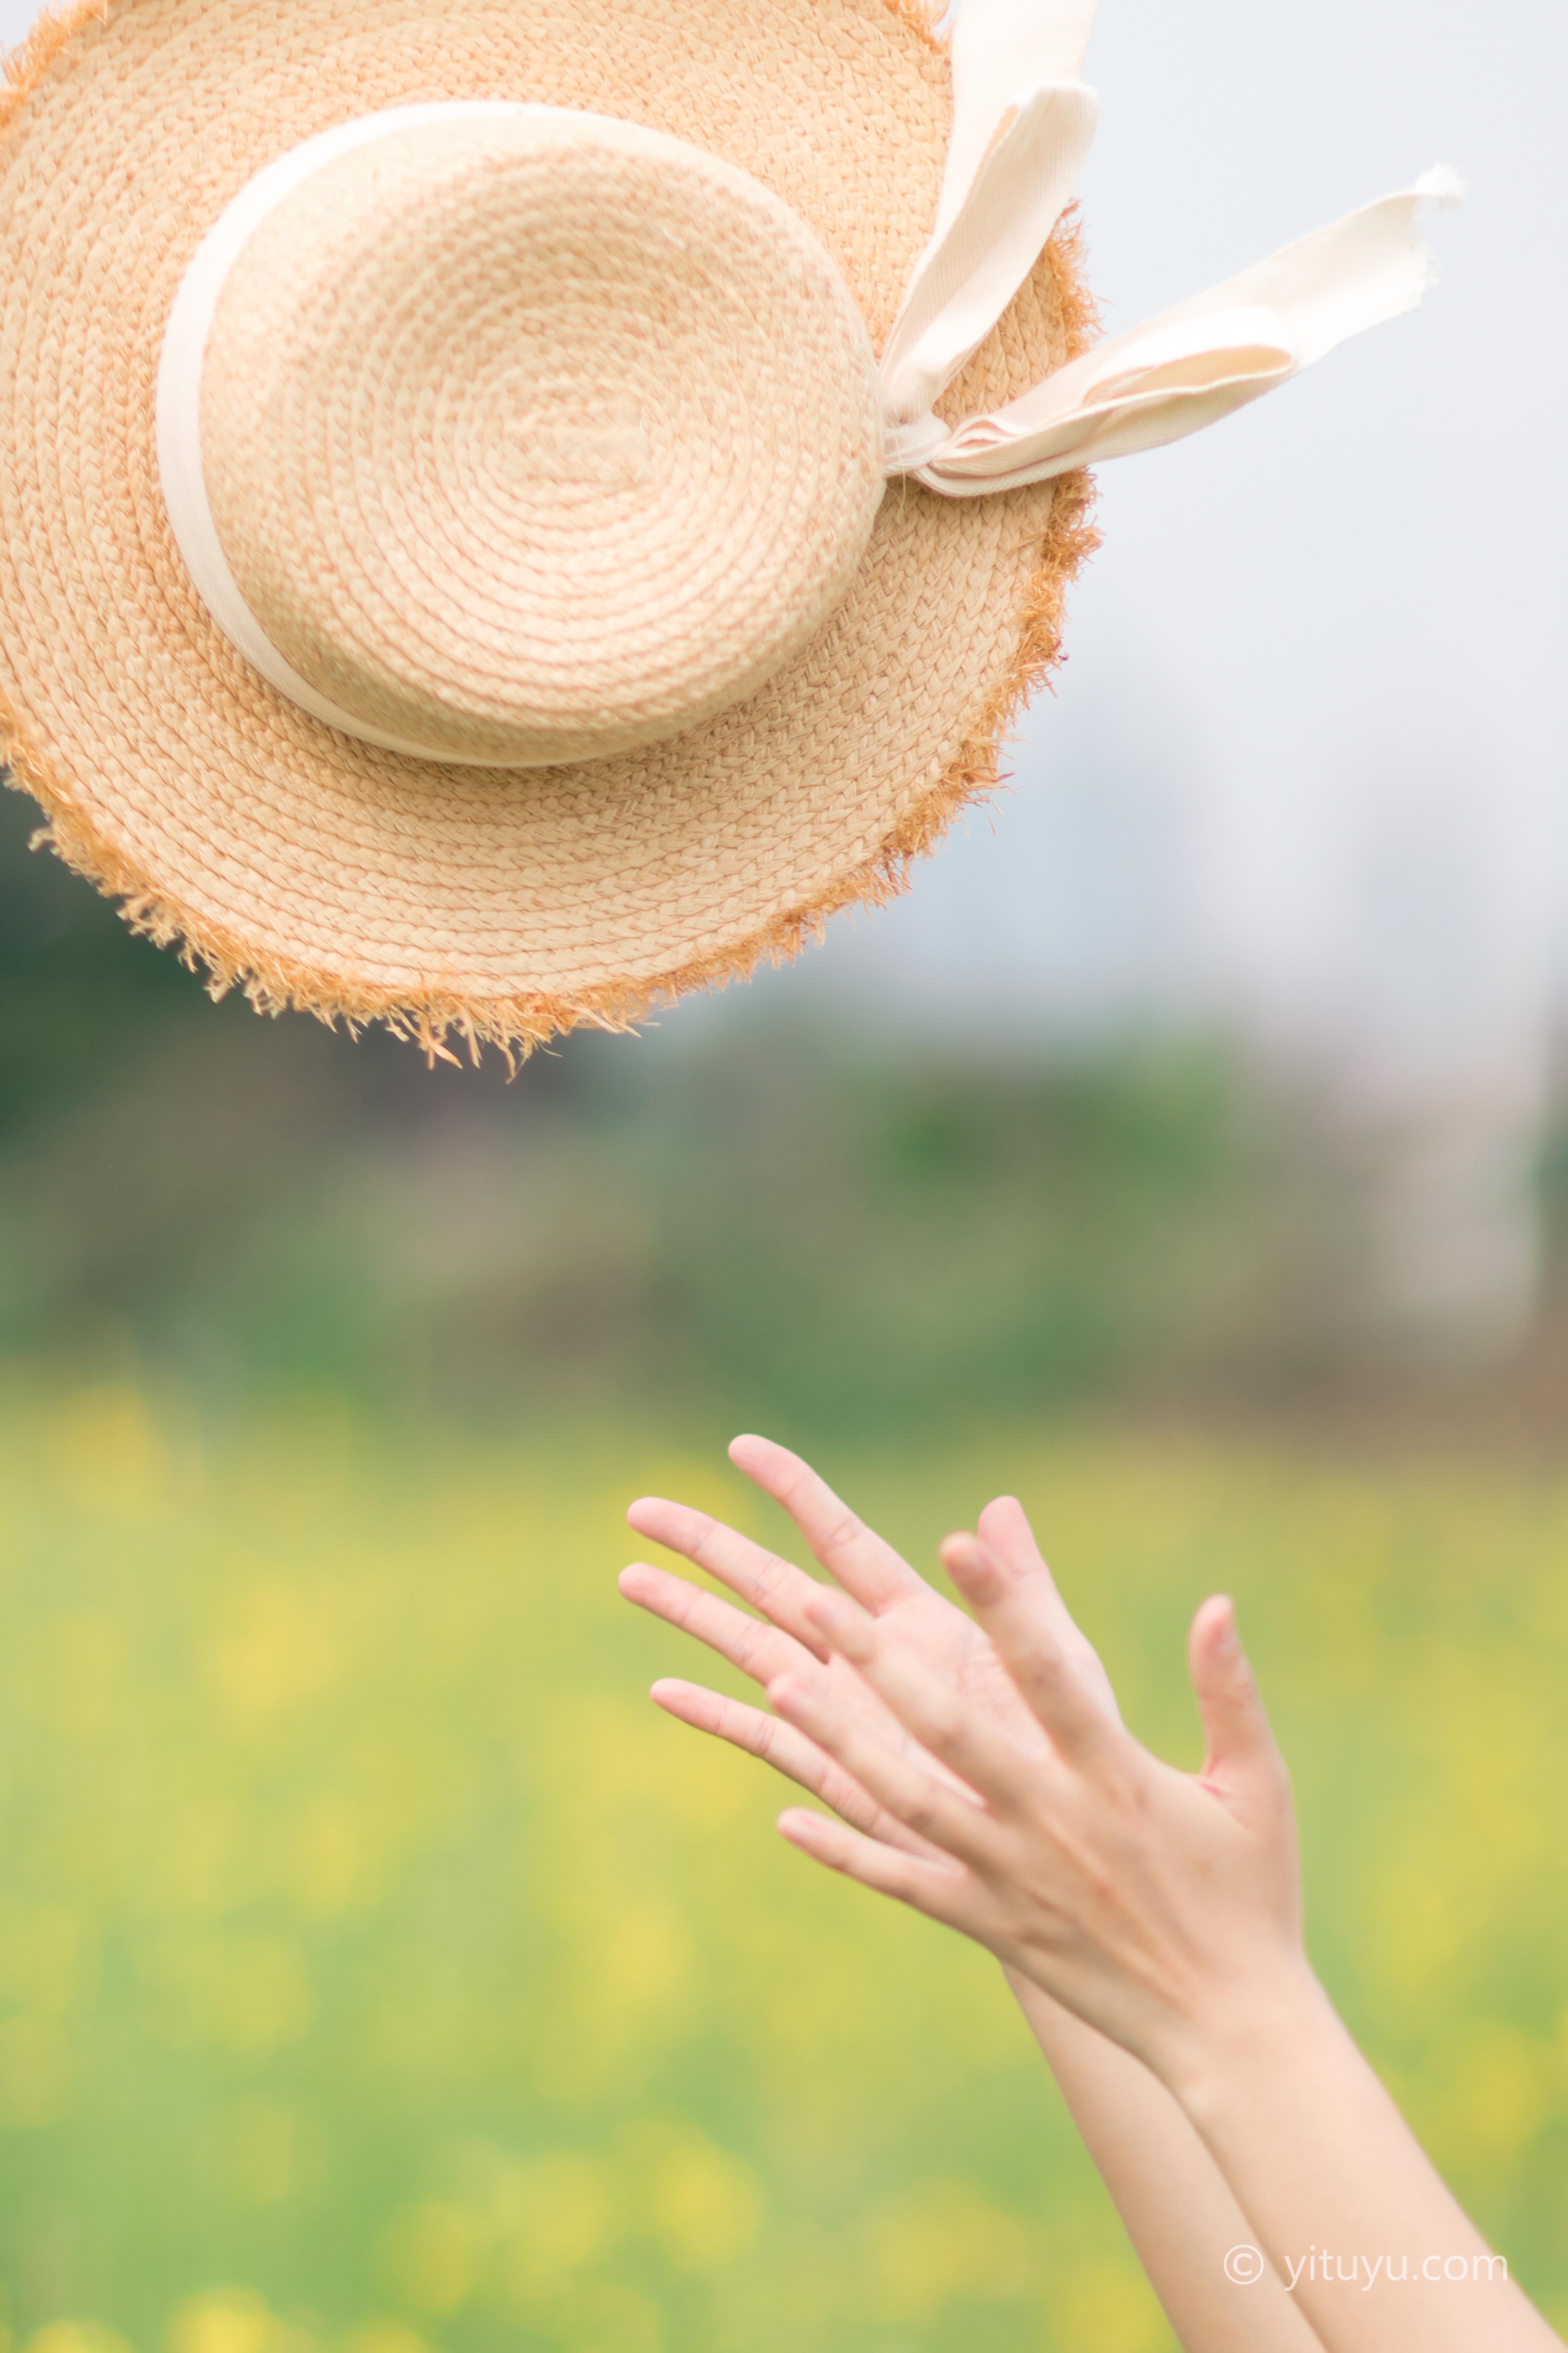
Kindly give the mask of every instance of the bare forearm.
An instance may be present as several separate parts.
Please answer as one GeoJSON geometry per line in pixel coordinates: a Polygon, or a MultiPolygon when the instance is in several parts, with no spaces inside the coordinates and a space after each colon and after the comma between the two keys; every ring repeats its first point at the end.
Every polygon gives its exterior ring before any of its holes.
{"type": "Polygon", "coordinates": [[[1190,2119],[1250,2219],[1252,2238],[1292,2286],[1292,2296],[1330,2353],[1563,2353],[1562,2342],[1532,2306],[1443,2183],[1315,1980],[1303,1971],[1301,1978],[1165,2072],[1190,2119]]]}
{"type": "Polygon", "coordinates": [[[1320,2341],[1272,2267],[1255,2281],[1227,2276],[1226,2256],[1252,2242],[1255,2233],[1209,2151],[1173,2095],[1142,2063],[1010,1971],[1010,1983],[1184,2353],[1322,2353],[1320,2341]]]}

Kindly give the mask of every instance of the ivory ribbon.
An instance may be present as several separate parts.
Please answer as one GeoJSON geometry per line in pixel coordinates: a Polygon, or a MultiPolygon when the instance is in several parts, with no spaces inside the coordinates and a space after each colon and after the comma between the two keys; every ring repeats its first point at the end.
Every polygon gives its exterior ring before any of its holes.
{"type": "Polygon", "coordinates": [[[915,266],[881,363],[888,469],[952,498],[991,494],[1186,437],[1282,384],[1350,336],[1417,306],[1433,274],[1416,224],[1423,205],[1460,201],[1462,184],[1444,168],[1280,251],[1235,278],[1101,344],[1005,406],[947,427],[933,406],[1017,293],[1070,199],[1097,127],[1098,100],[1079,76],[1098,0],[963,0],[952,37],[953,123],[934,233],[915,266]]]}

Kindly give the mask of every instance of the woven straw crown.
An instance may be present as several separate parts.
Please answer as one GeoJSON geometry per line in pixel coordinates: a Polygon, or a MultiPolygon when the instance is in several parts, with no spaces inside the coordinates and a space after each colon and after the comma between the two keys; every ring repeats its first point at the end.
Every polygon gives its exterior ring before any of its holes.
{"type": "Polygon", "coordinates": [[[1079,71],[1094,0],[964,0],[950,54],[921,0],[81,0],[9,62],[0,109],[0,729],[14,780],[44,805],[53,844],[148,931],[269,1011],[290,1006],[513,1052],[579,1020],[622,1027],[668,997],[791,953],[838,906],[888,895],[959,808],[994,785],[1005,726],[1058,653],[1061,592],[1088,547],[1086,462],[1174,438],[1257,397],[1356,330],[1418,300],[1426,269],[1410,226],[1433,178],[1093,351],[1064,213],[1097,119],[1079,71]]]}
{"type": "Polygon", "coordinates": [[[883,491],[882,438],[875,360],[854,299],[817,238],[775,195],[721,159],[638,126],[563,111],[476,106],[372,118],[378,135],[319,163],[248,237],[224,282],[203,344],[199,437],[205,486],[224,554],[244,601],[292,668],[350,716],[428,756],[521,767],[603,756],[677,735],[753,692],[819,630],[858,570],[883,491]]]}

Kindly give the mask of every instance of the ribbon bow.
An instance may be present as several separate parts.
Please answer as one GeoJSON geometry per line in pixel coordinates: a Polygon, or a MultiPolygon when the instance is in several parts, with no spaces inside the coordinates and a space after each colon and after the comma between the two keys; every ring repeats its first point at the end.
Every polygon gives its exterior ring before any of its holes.
{"type": "Polygon", "coordinates": [[[1290,246],[1226,282],[1101,343],[1003,407],[946,426],[933,405],[987,335],[1030,272],[1072,195],[1098,126],[1099,100],[1080,73],[1099,0],[963,0],[952,39],[953,121],[934,231],[913,269],[880,364],[889,476],[910,474],[947,497],[968,497],[1019,487],[1089,464],[1185,438],[1285,382],[1353,334],[1417,306],[1434,274],[1417,224],[1423,204],[1455,205],[1464,194],[1457,176],[1444,168],[1290,246]]]}

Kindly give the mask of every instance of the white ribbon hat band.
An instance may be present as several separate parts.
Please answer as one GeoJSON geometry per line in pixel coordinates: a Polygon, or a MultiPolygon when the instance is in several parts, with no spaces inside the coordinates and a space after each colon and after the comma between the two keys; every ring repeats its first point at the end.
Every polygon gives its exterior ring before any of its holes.
{"type": "MultiPolygon", "coordinates": [[[[996,493],[1186,437],[1282,384],[1350,336],[1416,306],[1432,277],[1416,223],[1422,206],[1457,203],[1461,184],[1442,169],[1283,250],[1219,286],[1099,345],[1005,406],[948,427],[934,406],[1021,288],[1072,198],[1096,131],[1100,101],[1080,73],[1098,0],[963,0],[951,42],[954,116],[933,233],[915,266],[880,362],[886,470],[954,500],[996,493]]],[[[428,758],[426,747],[365,724],[311,687],[273,645],[238,587],[218,536],[203,470],[200,426],[203,363],[219,297],[238,256],[262,222],[305,180],[350,149],[408,124],[512,108],[458,103],[403,109],[346,123],[279,158],[240,193],[196,253],[176,298],[163,346],[158,385],[158,463],[171,524],[197,588],[218,627],[276,688],[327,724],[394,751],[428,758]]]]}

